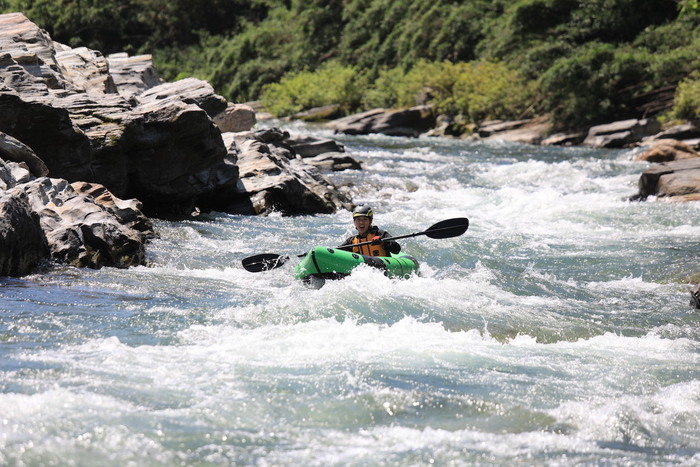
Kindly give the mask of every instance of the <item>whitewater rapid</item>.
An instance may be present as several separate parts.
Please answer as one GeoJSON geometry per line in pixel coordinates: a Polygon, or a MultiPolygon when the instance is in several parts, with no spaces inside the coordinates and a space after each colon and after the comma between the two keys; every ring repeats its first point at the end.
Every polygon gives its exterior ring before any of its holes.
{"type": "Polygon", "coordinates": [[[404,250],[421,260],[421,275],[406,280],[385,278],[377,269],[361,268],[347,278],[312,290],[292,278],[293,262],[276,270],[253,274],[241,268],[241,259],[258,253],[301,254],[316,245],[336,246],[353,231],[350,213],[286,218],[278,214],[263,218],[214,214],[183,222],[155,221],[160,237],[148,245],[148,266],[129,269],[79,270],[60,266],[28,278],[0,280],[0,465],[198,465],[320,466],[337,465],[700,465],[700,313],[689,306],[688,281],[697,271],[700,203],[629,202],[644,164],[632,161],[634,150],[547,148],[501,143],[485,144],[425,138],[339,137],[315,127],[294,125],[291,133],[340,139],[365,170],[328,174],[357,201],[373,205],[376,223],[396,236],[420,231],[445,218],[469,217],[470,228],[462,237],[438,240],[417,237],[401,241],[404,250]]]}

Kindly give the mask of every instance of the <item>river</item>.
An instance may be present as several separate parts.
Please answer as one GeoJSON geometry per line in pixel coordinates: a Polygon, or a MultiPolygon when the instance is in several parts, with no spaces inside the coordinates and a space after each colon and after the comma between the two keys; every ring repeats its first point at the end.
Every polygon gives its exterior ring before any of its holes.
{"type": "MultiPolygon", "coordinates": [[[[469,217],[470,229],[458,238],[434,239],[420,236],[400,241],[404,250],[421,260],[421,276],[389,280],[376,270],[361,268],[349,277],[313,290],[292,278],[293,261],[279,269],[253,274],[241,268],[241,259],[259,253],[302,254],[314,245],[336,245],[353,232],[350,213],[297,217],[208,214],[195,221],[155,221],[160,237],[148,245],[148,266],[128,269],[83,270],[56,265],[44,273],[18,279],[0,278],[0,466],[217,466],[221,465],[304,466],[700,465],[700,311],[690,308],[689,282],[700,258],[700,203],[629,202],[645,164],[631,161],[635,151],[540,147],[501,143],[472,143],[443,139],[339,136],[340,140],[365,169],[328,174],[332,180],[375,209],[375,223],[395,236],[421,231],[444,218],[469,217]]],[[[298,124],[288,127],[294,135],[335,137],[323,129],[298,124]]]]}

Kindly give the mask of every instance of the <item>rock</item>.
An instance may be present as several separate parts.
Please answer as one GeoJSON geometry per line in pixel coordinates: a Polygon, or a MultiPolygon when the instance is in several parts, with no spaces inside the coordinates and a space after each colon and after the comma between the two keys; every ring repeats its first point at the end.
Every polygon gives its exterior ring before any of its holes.
{"type": "Polygon", "coordinates": [[[16,139],[4,133],[0,132],[0,158],[6,161],[10,161],[26,165],[32,175],[36,177],[48,175],[49,171],[44,162],[27,146],[16,139]]]}
{"type": "Polygon", "coordinates": [[[644,152],[637,155],[634,160],[641,161],[656,162],[656,163],[700,157],[700,154],[687,144],[673,139],[660,139],[653,140],[650,148],[644,152]]]}
{"type": "Polygon", "coordinates": [[[143,202],[147,213],[158,216],[187,215],[194,211],[196,200],[213,187],[199,181],[197,174],[220,163],[227,153],[220,131],[203,110],[194,104],[186,104],[177,97],[173,96],[166,99],[150,99],[133,109],[129,117],[124,140],[125,165],[129,173],[129,184],[128,197],[138,198],[143,202]]]}
{"type": "Polygon", "coordinates": [[[576,146],[581,144],[584,140],[586,135],[584,133],[576,132],[574,133],[559,133],[553,134],[543,139],[540,144],[544,146],[576,146]]]}
{"type": "Polygon", "coordinates": [[[136,96],[151,88],[163,83],[157,71],[152,62],[152,55],[147,55],[129,56],[125,53],[116,53],[108,55],[107,59],[109,66],[109,73],[113,80],[119,94],[127,100],[130,101],[136,96]]]}
{"type": "Polygon", "coordinates": [[[642,144],[649,144],[658,140],[669,139],[681,141],[683,143],[694,148],[700,147],[700,129],[695,123],[683,123],[685,124],[675,125],[664,130],[659,133],[643,139],[642,144]]]}
{"type": "Polygon", "coordinates": [[[645,199],[649,196],[654,195],[660,198],[664,198],[669,201],[688,201],[700,199],[700,158],[677,160],[653,165],[642,173],[639,182],[639,193],[632,199],[645,199]]]}
{"type": "Polygon", "coordinates": [[[194,78],[187,78],[171,83],[166,83],[153,87],[138,95],[137,100],[142,104],[146,104],[171,98],[175,98],[189,104],[195,104],[206,112],[212,119],[227,109],[228,104],[224,98],[216,94],[210,84],[205,81],[194,78]]]}
{"type": "Polygon", "coordinates": [[[347,198],[335,188],[333,184],[319,173],[316,168],[296,159],[289,159],[286,154],[280,152],[283,148],[272,147],[254,139],[247,139],[242,135],[233,135],[240,152],[238,159],[238,165],[240,172],[240,179],[237,187],[239,196],[225,208],[226,213],[265,215],[275,211],[293,215],[320,213],[331,213],[341,208],[347,209],[351,204],[347,198]]]}
{"type": "Polygon", "coordinates": [[[692,287],[690,291],[691,295],[691,300],[690,305],[696,307],[694,308],[700,309],[700,285],[696,285],[692,287]]]}
{"type": "Polygon", "coordinates": [[[326,124],[337,133],[356,135],[379,133],[391,136],[398,136],[417,137],[435,127],[436,117],[430,106],[424,105],[400,110],[376,109],[335,120],[326,124]]]}
{"type": "Polygon", "coordinates": [[[124,200],[116,197],[102,185],[94,183],[82,182],[75,182],[70,185],[77,193],[91,197],[95,202],[117,218],[121,224],[137,232],[142,235],[142,243],[157,237],[151,220],[143,214],[143,204],[139,201],[135,199],[124,200]]]}
{"type": "Polygon", "coordinates": [[[89,95],[95,95],[112,94],[117,93],[117,88],[112,77],[109,73],[109,66],[107,61],[100,52],[83,47],[73,49],[67,46],[54,42],[54,46],[56,51],[55,58],[61,67],[63,76],[75,86],[81,89],[89,95]]]}
{"type": "Polygon", "coordinates": [[[300,120],[310,122],[317,122],[326,121],[339,118],[342,114],[341,106],[337,104],[333,104],[325,106],[312,108],[302,112],[297,113],[291,116],[291,120],[300,120]]]}
{"type": "Polygon", "coordinates": [[[40,225],[47,242],[52,260],[77,267],[85,267],[98,268],[104,266],[126,267],[134,265],[145,264],[145,235],[121,224],[115,216],[89,196],[78,194],[66,180],[41,177],[31,182],[19,185],[8,191],[10,195],[27,199],[33,212],[40,214],[40,225]]]}
{"type": "Polygon", "coordinates": [[[629,119],[631,120],[620,121],[608,124],[591,127],[583,143],[583,145],[600,148],[621,148],[631,146],[639,142],[645,137],[658,133],[660,130],[660,124],[655,119],[629,119]]]}
{"type": "Polygon", "coordinates": [[[23,276],[33,272],[42,260],[48,259],[49,249],[41,227],[39,215],[30,208],[27,195],[23,193],[15,194],[3,193],[0,197],[0,276],[23,276]]]}
{"type": "Polygon", "coordinates": [[[482,123],[477,129],[478,136],[485,140],[499,140],[527,144],[540,144],[544,137],[551,129],[551,124],[546,116],[537,118],[514,121],[494,121],[482,123]]]}
{"type": "Polygon", "coordinates": [[[231,132],[240,132],[249,131],[257,123],[256,116],[254,109],[248,105],[242,104],[237,104],[229,103],[223,111],[214,117],[214,121],[222,133],[231,132]]]}
{"type": "Polygon", "coordinates": [[[314,166],[321,170],[328,171],[359,170],[363,169],[361,163],[344,153],[334,152],[325,153],[312,157],[304,159],[304,162],[314,166]]]}
{"type": "Polygon", "coordinates": [[[317,156],[321,154],[332,152],[340,153],[345,152],[344,146],[336,141],[329,139],[322,139],[322,140],[310,137],[306,137],[304,138],[288,138],[283,141],[283,145],[294,153],[298,155],[302,158],[309,158],[317,156]]]}
{"type": "Polygon", "coordinates": [[[261,144],[260,150],[282,159],[294,159],[295,155],[282,145],[289,135],[277,130],[249,132],[256,120],[251,107],[229,104],[205,81],[189,78],[172,83],[161,83],[148,55],[130,57],[125,54],[112,54],[105,59],[99,52],[81,48],[73,49],[51,41],[49,36],[21,14],[0,15],[0,93],[0,130],[14,139],[12,145],[4,144],[5,150],[13,152],[8,158],[23,158],[36,175],[48,175],[39,165],[42,160],[52,177],[69,181],[103,185],[115,197],[140,199],[145,214],[166,217],[189,216],[192,212],[218,209],[238,203],[246,192],[257,201],[272,193],[276,210],[290,209],[290,213],[307,212],[315,205],[324,212],[334,205],[335,188],[327,180],[310,182],[315,176],[291,166],[286,176],[300,179],[295,183],[281,178],[279,189],[245,190],[239,177],[240,144],[226,145],[214,118],[225,130],[234,130],[261,144]],[[21,148],[36,154],[37,160],[29,160],[21,148]],[[299,202],[280,200],[285,196],[299,198],[299,202]]]}

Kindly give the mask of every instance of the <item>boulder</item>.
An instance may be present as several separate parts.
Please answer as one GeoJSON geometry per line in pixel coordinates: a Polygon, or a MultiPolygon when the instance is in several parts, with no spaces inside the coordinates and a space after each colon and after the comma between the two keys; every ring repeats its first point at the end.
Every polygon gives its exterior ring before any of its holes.
{"type": "Polygon", "coordinates": [[[152,55],[146,55],[130,56],[125,53],[116,53],[108,55],[107,60],[109,67],[109,75],[111,76],[119,94],[126,99],[130,101],[136,96],[149,89],[163,83],[157,71],[152,62],[152,55]]]}
{"type": "MultiPolygon", "coordinates": [[[[0,131],[13,138],[12,143],[0,144],[11,160],[23,159],[36,177],[49,175],[56,179],[102,185],[115,196],[124,199],[136,198],[143,202],[143,211],[146,215],[183,217],[198,211],[207,211],[237,204],[245,193],[259,200],[263,193],[274,193],[275,210],[291,209],[287,214],[308,213],[316,205],[324,213],[335,204],[336,190],[328,180],[311,182],[317,176],[296,168],[290,161],[296,154],[285,148],[279,131],[250,132],[256,116],[249,106],[230,104],[203,81],[189,78],[172,83],[162,83],[148,55],[130,57],[125,54],[112,54],[105,59],[99,52],[83,48],[74,49],[55,42],[22,14],[0,15],[0,95],[0,131]],[[299,179],[293,183],[285,178],[276,189],[246,190],[238,177],[243,171],[238,166],[241,142],[232,145],[224,143],[221,128],[238,132],[260,144],[260,150],[288,162],[287,176],[299,179]],[[23,148],[37,156],[36,160],[26,159],[23,148]],[[280,201],[285,195],[298,201],[280,201]]],[[[266,206],[258,212],[270,211],[266,206]]]]}
{"type": "Polygon", "coordinates": [[[660,198],[664,198],[669,201],[685,201],[700,200],[700,158],[692,158],[652,165],[642,173],[639,182],[639,193],[632,199],[645,199],[649,196],[654,195],[660,198]]]}
{"type": "Polygon", "coordinates": [[[361,135],[377,133],[393,136],[417,137],[435,127],[436,117],[431,106],[423,105],[409,108],[396,110],[386,109],[376,109],[331,121],[327,125],[337,133],[341,133],[353,135],[361,135]]]}
{"type": "Polygon", "coordinates": [[[694,148],[700,148],[700,128],[694,123],[688,122],[681,124],[672,126],[656,134],[642,140],[642,144],[651,144],[657,140],[670,139],[679,141],[694,148]]]}
{"type": "Polygon", "coordinates": [[[214,117],[214,121],[222,133],[231,132],[240,132],[249,131],[257,123],[255,111],[251,106],[244,104],[238,104],[228,103],[227,107],[221,112],[214,117]]]}
{"type": "Polygon", "coordinates": [[[1,192],[0,197],[0,276],[23,276],[33,272],[42,260],[48,259],[49,253],[48,246],[40,224],[40,216],[29,207],[28,197],[25,193],[15,194],[10,194],[6,192],[1,192]]]}
{"type": "Polygon", "coordinates": [[[40,225],[49,248],[51,260],[77,267],[85,267],[98,268],[104,266],[124,267],[145,264],[145,236],[121,223],[119,219],[89,196],[78,193],[66,180],[42,177],[27,183],[18,185],[7,192],[9,195],[28,200],[31,210],[40,214],[40,225]]]}
{"type": "Polygon", "coordinates": [[[691,289],[690,291],[691,295],[691,300],[690,305],[698,309],[700,309],[700,285],[694,285],[691,289]]]}
{"type": "Polygon", "coordinates": [[[548,117],[539,117],[537,118],[513,121],[495,121],[483,122],[477,129],[477,133],[480,138],[484,140],[497,140],[527,144],[540,144],[544,137],[551,129],[551,124],[548,117]]]}
{"type": "Polygon", "coordinates": [[[302,138],[287,138],[282,143],[283,145],[294,153],[302,158],[309,158],[317,156],[321,154],[333,152],[338,153],[346,152],[344,146],[336,141],[329,139],[319,139],[311,137],[304,137],[302,138]]]}
{"type": "Polygon", "coordinates": [[[48,169],[43,161],[26,145],[14,138],[4,133],[0,132],[0,159],[26,165],[31,174],[36,177],[48,175],[48,169]]]}
{"type": "MultiPolygon", "coordinates": [[[[240,151],[238,158],[239,180],[237,187],[238,197],[231,197],[232,201],[223,210],[230,213],[243,214],[266,215],[276,211],[291,215],[322,213],[332,213],[341,208],[348,209],[351,203],[329,180],[322,176],[316,168],[298,159],[290,158],[287,150],[266,144],[256,139],[250,139],[240,134],[234,134],[234,139],[240,151]]],[[[264,133],[263,137],[270,137],[270,133],[264,133]]]]}
{"type": "Polygon", "coordinates": [[[619,148],[628,147],[640,142],[644,138],[657,133],[660,131],[660,124],[655,119],[629,119],[631,120],[620,121],[608,124],[595,126],[590,128],[583,144],[587,146],[602,148],[619,148]]]}
{"type": "Polygon", "coordinates": [[[656,162],[656,163],[700,157],[700,154],[687,144],[673,139],[660,139],[652,141],[649,149],[635,156],[636,161],[656,162]]]}
{"type": "Polygon", "coordinates": [[[317,155],[313,157],[304,158],[304,162],[314,166],[320,170],[327,171],[360,170],[362,169],[362,164],[345,153],[339,152],[330,152],[317,155]]]}
{"type": "Polygon", "coordinates": [[[228,103],[223,97],[216,94],[210,84],[205,81],[194,78],[187,78],[170,83],[164,83],[151,88],[136,96],[139,103],[143,104],[147,104],[165,100],[180,100],[188,104],[194,104],[205,111],[212,118],[213,118],[226,110],[228,103]]]}
{"type": "Polygon", "coordinates": [[[63,77],[69,81],[75,86],[90,95],[95,95],[112,94],[117,93],[117,88],[112,77],[109,73],[109,66],[107,61],[100,52],[85,47],[73,48],[54,42],[55,54],[55,59],[61,67],[63,77]]]}

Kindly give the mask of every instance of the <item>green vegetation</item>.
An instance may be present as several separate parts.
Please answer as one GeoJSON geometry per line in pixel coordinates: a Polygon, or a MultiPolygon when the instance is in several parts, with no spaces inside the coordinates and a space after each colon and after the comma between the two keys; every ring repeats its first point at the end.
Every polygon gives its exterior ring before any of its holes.
{"type": "Polygon", "coordinates": [[[51,34],[54,39],[72,46],[86,46],[108,52],[152,53],[157,66],[167,80],[190,75],[207,80],[230,101],[262,100],[270,111],[283,116],[316,106],[339,104],[345,113],[376,107],[412,106],[418,101],[431,103],[442,113],[462,116],[468,123],[489,119],[510,119],[547,113],[563,128],[576,128],[617,119],[639,117],[652,108],[678,118],[698,118],[700,55],[700,0],[419,0],[0,0],[1,11],[21,11],[51,34]],[[674,110],[652,106],[657,91],[678,85],[674,110]]]}

